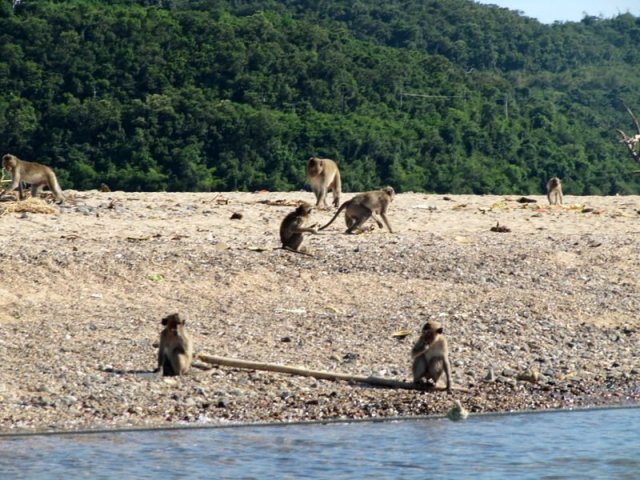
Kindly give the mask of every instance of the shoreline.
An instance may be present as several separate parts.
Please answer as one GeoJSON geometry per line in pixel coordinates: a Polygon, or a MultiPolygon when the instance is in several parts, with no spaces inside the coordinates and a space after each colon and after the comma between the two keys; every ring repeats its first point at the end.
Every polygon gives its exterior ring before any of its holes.
{"type": "MultiPolygon", "coordinates": [[[[136,427],[126,427],[107,429],[61,430],[28,431],[16,432],[0,432],[0,438],[11,438],[45,436],[94,435],[130,433],[140,433],[162,431],[222,429],[237,428],[258,428],[321,425],[376,423],[399,422],[424,421],[442,420],[447,418],[447,414],[431,414],[433,415],[398,417],[367,418],[355,419],[334,419],[284,422],[265,422],[218,424],[182,424],[136,427]]],[[[640,405],[618,405],[594,407],[565,408],[542,410],[529,410],[504,412],[500,411],[470,414],[468,418],[489,417],[511,415],[525,415],[548,414],[574,412],[579,413],[608,410],[615,410],[638,409],[640,405]]]]}
{"type": "MultiPolygon", "coordinates": [[[[178,424],[249,425],[268,420],[271,425],[311,420],[323,423],[443,415],[457,398],[472,414],[637,406],[640,402],[640,361],[637,354],[640,302],[639,197],[565,197],[564,207],[549,207],[544,196],[530,196],[537,204],[519,204],[520,196],[399,194],[391,205],[388,216],[396,234],[377,229],[360,235],[344,235],[341,220],[322,233],[304,238],[316,257],[310,258],[278,250],[277,226],[296,200],[313,201],[311,192],[219,193],[67,192],[68,201],[57,214],[7,213],[1,216],[0,309],[0,433],[7,434],[61,428],[70,433],[87,428],[168,427],[178,424]],[[410,348],[427,318],[443,322],[451,351],[454,384],[470,391],[453,393],[392,390],[270,373],[224,368],[190,372],[186,377],[164,378],[116,372],[151,371],[155,366],[155,347],[162,316],[177,311],[186,316],[196,352],[352,374],[407,380],[410,375],[410,348]],[[539,375],[533,382],[518,378],[533,370],[539,375]],[[511,230],[502,234],[489,231],[497,223],[511,230]],[[490,366],[495,371],[495,382],[483,382],[490,366]],[[412,333],[402,340],[392,335],[401,329],[412,333]],[[232,213],[242,213],[241,220],[231,220],[232,213]]],[[[313,213],[319,222],[331,217],[333,210],[313,213]]]]}

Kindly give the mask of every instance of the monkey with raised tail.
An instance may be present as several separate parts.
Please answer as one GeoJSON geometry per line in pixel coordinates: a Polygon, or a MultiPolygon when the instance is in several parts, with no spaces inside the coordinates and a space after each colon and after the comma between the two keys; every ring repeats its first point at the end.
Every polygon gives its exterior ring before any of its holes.
{"type": "Polygon", "coordinates": [[[379,228],[383,228],[383,220],[390,233],[394,233],[386,215],[387,210],[395,195],[395,191],[392,187],[388,186],[380,190],[361,193],[356,195],[349,200],[343,203],[330,221],[318,230],[322,230],[330,226],[344,209],[345,215],[345,221],[347,228],[346,233],[350,234],[361,227],[369,218],[373,218],[377,224],[379,228]],[[382,221],[376,216],[380,215],[382,221]]]}

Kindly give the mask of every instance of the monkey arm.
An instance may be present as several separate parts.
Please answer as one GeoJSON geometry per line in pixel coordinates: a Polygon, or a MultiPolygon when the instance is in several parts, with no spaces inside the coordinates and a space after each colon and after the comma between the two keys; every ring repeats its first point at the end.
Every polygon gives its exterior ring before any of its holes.
{"type": "Polygon", "coordinates": [[[428,350],[429,346],[428,346],[424,337],[420,337],[413,347],[411,353],[413,361],[414,360],[418,357],[424,354],[428,350]]]}
{"type": "Polygon", "coordinates": [[[295,234],[308,233],[317,233],[317,224],[313,224],[313,225],[309,227],[305,227],[303,222],[296,222],[295,226],[291,229],[291,233],[295,234]]]}
{"type": "Polygon", "coordinates": [[[381,212],[380,215],[382,218],[390,233],[394,233],[393,232],[392,228],[388,220],[385,212],[381,212]]]}
{"type": "Polygon", "coordinates": [[[21,182],[21,176],[19,172],[19,169],[14,169],[11,172],[12,181],[11,186],[6,190],[11,191],[12,191],[19,187],[21,182]]]}
{"type": "Polygon", "coordinates": [[[158,354],[158,361],[157,368],[153,371],[157,372],[161,370],[165,361],[164,346],[161,341],[161,344],[159,345],[158,354]]]}

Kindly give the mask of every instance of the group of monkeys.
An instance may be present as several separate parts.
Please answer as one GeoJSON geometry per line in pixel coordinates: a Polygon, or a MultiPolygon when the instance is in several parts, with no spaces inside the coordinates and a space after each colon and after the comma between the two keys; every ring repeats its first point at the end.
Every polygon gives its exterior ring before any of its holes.
{"type": "MultiPolygon", "coordinates": [[[[307,163],[307,179],[316,197],[316,207],[306,202],[300,202],[297,208],[283,219],[280,226],[280,237],[282,244],[282,249],[309,255],[306,249],[302,247],[303,237],[305,233],[315,234],[331,225],[343,210],[348,234],[352,234],[360,229],[369,218],[373,218],[380,229],[384,223],[391,234],[393,231],[386,214],[387,210],[395,195],[395,191],[390,185],[379,190],[359,193],[339,207],[341,191],[341,178],[339,170],[335,162],[330,159],[311,157],[307,163]],[[314,208],[329,209],[326,199],[329,191],[333,191],[333,205],[339,209],[328,223],[318,228],[317,224],[309,225],[309,216],[314,208]]],[[[547,197],[550,205],[563,204],[563,199],[561,180],[557,177],[552,177],[547,183],[547,197]]]]}
{"type": "MultiPolygon", "coordinates": [[[[439,380],[444,372],[446,379],[446,387],[448,392],[452,391],[451,370],[448,355],[448,345],[441,325],[436,321],[428,320],[423,327],[421,335],[414,345],[411,352],[413,362],[412,369],[414,383],[420,384],[437,386],[439,380]]],[[[177,312],[162,318],[161,323],[164,327],[160,334],[160,339],[158,349],[157,366],[154,372],[160,372],[164,376],[179,376],[187,373],[193,361],[193,343],[191,337],[185,328],[186,322],[177,312]]]]}
{"type": "MultiPolygon", "coordinates": [[[[306,255],[310,255],[302,245],[304,233],[315,234],[331,225],[343,210],[348,234],[352,234],[361,228],[369,218],[373,218],[380,229],[385,224],[389,232],[393,231],[386,214],[395,194],[394,188],[387,186],[379,190],[360,193],[340,205],[341,185],[340,173],[336,163],[330,159],[311,157],[307,163],[307,177],[312,190],[316,197],[316,208],[328,209],[327,196],[329,191],[333,191],[333,205],[339,209],[328,223],[318,229],[317,224],[308,225],[310,214],[314,207],[309,203],[301,202],[298,207],[284,218],[280,226],[280,237],[283,249],[306,255]]],[[[443,373],[446,378],[446,389],[451,392],[451,370],[448,355],[448,345],[441,325],[431,319],[424,324],[420,337],[411,350],[413,379],[415,383],[431,382],[436,386],[443,373]]],[[[161,371],[164,376],[184,375],[189,369],[193,359],[193,343],[185,327],[185,320],[175,313],[162,319],[163,330],[160,335],[157,372],[161,371]]],[[[63,203],[64,197],[54,172],[50,167],[37,163],[22,160],[11,154],[5,154],[2,158],[2,166],[11,176],[10,192],[18,188],[20,201],[24,199],[23,182],[31,186],[31,196],[36,197],[43,186],[49,187],[57,202],[63,203]]],[[[563,204],[562,183],[558,177],[552,177],[547,184],[547,197],[550,205],[563,204]]]]}
{"type": "Polygon", "coordinates": [[[280,226],[280,237],[283,249],[309,255],[306,249],[302,246],[303,234],[310,233],[315,234],[331,225],[340,214],[344,211],[346,226],[346,233],[351,234],[360,229],[369,218],[373,218],[379,227],[383,229],[383,221],[389,232],[394,233],[386,214],[387,210],[395,195],[393,187],[387,186],[380,190],[366,192],[358,194],[339,206],[341,191],[341,178],[339,170],[335,162],[329,159],[311,157],[307,163],[307,179],[316,197],[316,206],[301,201],[296,209],[284,218],[280,226]],[[326,199],[329,191],[333,191],[333,203],[335,207],[340,207],[330,221],[320,228],[315,224],[308,226],[310,214],[314,208],[329,209],[326,199]]]}

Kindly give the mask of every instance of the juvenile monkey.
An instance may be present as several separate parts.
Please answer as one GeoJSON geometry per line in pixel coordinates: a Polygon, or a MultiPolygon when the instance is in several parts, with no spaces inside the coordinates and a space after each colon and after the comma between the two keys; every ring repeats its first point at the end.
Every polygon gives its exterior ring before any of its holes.
{"type": "Polygon", "coordinates": [[[338,216],[344,209],[345,213],[345,220],[347,228],[346,233],[351,234],[354,230],[359,228],[371,217],[375,220],[379,228],[383,228],[383,224],[377,216],[379,214],[386,225],[390,233],[393,233],[391,226],[387,218],[386,213],[389,205],[394,198],[395,192],[392,187],[386,186],[381,190],[366,192],[358,194],[351,199],[342,204],[334,216],[326,225],[322,226],[319,230],[327,228],[338,216]]]}
{"type": "Polygon", "coordinates": [[[23,201],[24,195],[21,186],[21,181],[31,185],[31,196],[36,198],[42,186],[47,186],[54,194],[56,201],[62,203],[64,200],[64,196],[59,185],[55,174],[51,168],[38,163],[21,160],[12,154],[5,154],[2,158],[3,169],[10,173],[12,179],[12,183],[8,190],[12,191],[18,188],[20,193],[19,198],[23,201]]]}
{"type": "Polygon", "coordinates": [[[321,207],[327,209],[329,208],[326,199],[329,190],[333,190],[333,205],[338,208],[341,191],[341,179],[339,170],[336,163],[330,159],[317,158],[313,156],[309,158],[307,165],[307,175],[309,183],[317,199],[316,207],[321,207]]]}
{"type": "Polygon", "coordinates": [[[563,196],[561,184],[561,180],[557,177],[552,177],[547,184],[547,197],[550,205],[561,204],[563,203],[563,196]]]}
{"type": "Polygon", "coordinates": [[[163,318],[161,324],[166,327],[161,331],[160,338],[158,356],[158,365],[155,372],[162,370],[162,376],[174,376],[186,374],[190,367],[193,357],[193,350],[191,338],[185,328],[185,322],[178,313],[174,313],[163,318]]]}
{"type": "Polygon", "coordinates": [[[303,233],[310,233],[316,234],[318,231],[316,225],[306,226],[310,214],[314,207],[308,203],[302,202],[294,211],[289,213],[283,220],[280,227],[280,237],[283,249],[303,254],[310,255],[301,245],[303,241],[303,233]]]}
{"type": "Polygon", "coordinates": [[[425,323],[420,337],[413,347],[411,352],[413,361],[412,370],[414,383],[419,383],[424,378],[427,382],[431,379],[436,386],[443,372],[446,376],[447,391],[451,392],[451,372],[450,363],[448,357],[448,346],[447,341],[443,334],[443,327],[436,321],[430,320],[425,323]]]}

